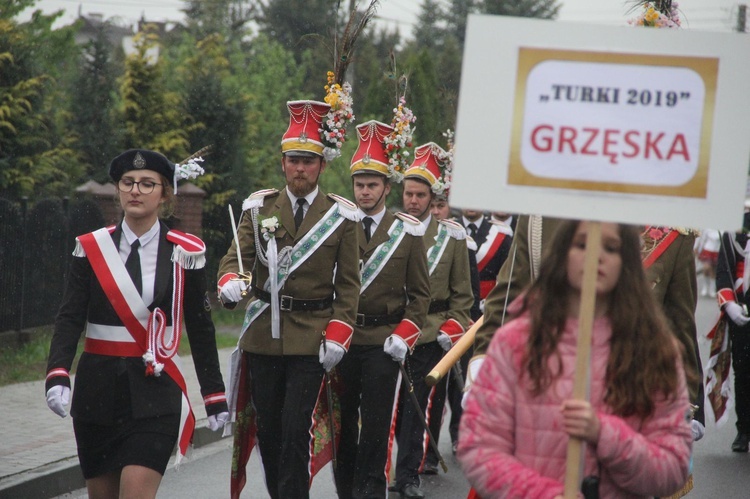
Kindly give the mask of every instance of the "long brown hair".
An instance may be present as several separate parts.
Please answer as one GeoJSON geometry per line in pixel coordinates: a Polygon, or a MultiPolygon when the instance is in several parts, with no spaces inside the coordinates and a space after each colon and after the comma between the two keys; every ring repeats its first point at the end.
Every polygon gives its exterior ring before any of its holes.
{"type": "MultiPolygon", "coordinates": [[[[608,297],[608,316],[611,323],[610,353],[607,366],[605,401],[615,414],[626,416],[637,415],[644,418],[653,413],[656,396],[674,396],[678,385],[676,362],[679,351],[667,321],[654,298],[643,269],[640,250],[640,233],[634,226],[619,225],[622,264],[620,278],[608,297]]],[[[529,310],[531,326],[523,365],[531,380],[533,393],[540,394],[561,375],[561,359],[557,348],[568,318],[571,289],[567,275],[568,253],[580,221],[564,221],[558,228],[549,244],[545,248],[538,279],[533,283],[523,301],[523,310],[529,310]]]]}

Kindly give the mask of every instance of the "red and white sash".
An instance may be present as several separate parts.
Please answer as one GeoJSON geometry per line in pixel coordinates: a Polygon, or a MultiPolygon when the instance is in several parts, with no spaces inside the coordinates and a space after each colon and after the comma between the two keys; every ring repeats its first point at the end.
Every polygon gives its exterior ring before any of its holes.
{"type": "Polygon", "coordinates": [[[492,224],[485,241],[478,249],[476,254],[477,266],[480,273],[492,259],[499,249],[508,233],[495,224],[492,224]]]}
{"type": "MultiPolygon", "coordinates": [[[[186,453],[194,432],[195,420],[187,395],[187,389],[184,377],[175,359],[176,353],[172,356],[160,357],[156,354],[159,347],[158,342],[163,340],[166,329],[166,316],[160,309],[151,314],[129,276],[110,234],[110,230],[103,228],[77,238],[84,251],[101,286],[125,328],[132,337],[142,355],[150,351],[157,355],[157,361],[163,361],[163,369],[180,388],[182,392],[182,403],[178,441],[179,451],[176,460],[177,465],[186,453]],[[153,332],[158,334],[149,334],[149,326],[153,332]]],[[[175,260],[174,264],[173,309],[173,325],[175,338],[179,338],[181,327],[184,270],[175,260]]],[[[123,352],[134,350],[132,342],[119,342],[115,336],[114,341],[106,340],[100,335],[96,340],[101,343],[111,343],[114,350],[123,346],[123,352]]],[[[171,345],[160,345],[176,351],[178,341],[173,341],[171,345]]],[[[96,349],[96,344],[92,343],[91,347],[96,349]]],[[[105,351],[101,350],[101,354],[108,355],[105,351]]]]}

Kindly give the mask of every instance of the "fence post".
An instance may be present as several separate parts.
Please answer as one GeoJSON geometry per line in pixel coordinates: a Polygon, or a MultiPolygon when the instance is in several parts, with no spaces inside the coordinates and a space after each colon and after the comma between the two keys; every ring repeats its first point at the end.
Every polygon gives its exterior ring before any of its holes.
{"type": "Polygon", "coordinates": [[[21,241],[22,239],[21,274],[20,311],[19,315],[18,328],[19,333],[23,330],[24,322],[24,306],[25,298],[26,276],[26,257],[27,219],[28,197],[24,196],[21,199],[21,210],[22,232],[21,241]]]}

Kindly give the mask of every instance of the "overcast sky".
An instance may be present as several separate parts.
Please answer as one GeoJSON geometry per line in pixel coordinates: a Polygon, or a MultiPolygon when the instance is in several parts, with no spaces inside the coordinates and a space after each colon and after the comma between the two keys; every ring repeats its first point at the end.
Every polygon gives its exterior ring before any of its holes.
{"type": "MultiPolygon", "coordinates": [[[[162,21],[169,20],[180,21],[183,16],[180,10],[184,3],[178,0],[39,0],[35,8],[48,12],[62,10],[66,12],[62,19],[64,25],[77,19],[79,8],[84,15],[92,13],[102,13],[106,19],[117,16],[126,24],[132,24],[144,14],[147,20],[162,21]]],[[[732,31],[736,25],[738,7],[740,3],[750,4],[750,0],[685,0],[678,3],[682,12],[683,26],[692,29],[716,31],[732,31]]],[[[624,25],[631,15],[627,14],[629,2],[622,0],[562,0],[558,20],[614,25],[624,25]]],[[[405,38],[411,36],[411,30],[420,9],[421,0],[382,0],[378,12],[379,22],[393,28],[398,27],[405,38]]],[[[438,0],[449,6],[450,0],[438,0]]],[[[365,4],[366,0],[360,0],[360,4],[365,4]]],[[[343,1],[343,5],[348,5],[348,1],[343,1]]]]}

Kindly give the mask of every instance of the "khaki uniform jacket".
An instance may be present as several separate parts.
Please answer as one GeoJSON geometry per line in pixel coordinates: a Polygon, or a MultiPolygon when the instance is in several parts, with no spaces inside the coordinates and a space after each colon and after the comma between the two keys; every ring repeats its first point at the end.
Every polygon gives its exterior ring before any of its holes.
{"type": "MultiPolygon", "coordinates": [[[[431,300],[449,300],[449,311],[432,314],[428,314],[426,323],[423,328],[418,344],[423,344],[436,341],[441,326],[449,319],[455,319],[466,331],[470,322],[469,312],[472,306],[474,299],[471,287],[468,250],[466,244],[466,240],[461,240],[448,236],[444,242],[447,246],[435,270],[430,276],[430,284],[431,300]]],[[[438,234],[438,222],[432,216],[424,236],[425,251],[428,252],[433,245],[438,234]]]]}
{"type": "MultiPolygon", "coordinates": [[[[417,328],[423,328],[430,300],[430,288],[426,253],[422,237],[406,234],[390,258],[373,281],[360,296],[359,305],[359,313],[367,315],[388,315],[404,310],[404,318],[414,323],[417,328]]],[[[358,223],[359,254],[362,262],[366,263],[380,245],[389,239],[388,230],[396,219],[395,215],[386,210],[385,214],[369,242],[366,241],[362,224],[358,223]]],[[[393,332],[397,324],[364,327],[355,327],[352,343],[360,345],[382,345],[393,332]]]]}
{"type": "MultiPolygon", "coordinates": [[[[651,284],[655,297],[671,324],[676,337],[685,347],[685,365],[691,365],[699,374],[702,370],[696,358],[697,332],[695,320],[695,311],[697,300],[697,287],[693,252],[694,236],[680,234],[646,271],[646,277],[651,284]]],[[[519,219],[510,254],[499,274],[497,284],[488,297],[485,306],[484,324],[477,332],[474,349],[474,356],[485,354],[494,333],[502,324],[503,311],[507,293],[508,305],[530,284],[533,277],[533,260],[530,256],[535,249],[534,243],[530,243],[530,218],[522,215],[519,219]],[[513,275],[510,277],[510,269],[515,253],[513,275]]],[[[561,220],[545,216],[542,220],[542,231],[541,242],[542,248],[551,238],[554,231],[561,220]]],[[[699,381],[689,386],[692,401],[698,389],[699,381]]]]}
{"type": "MultiPolygon", "coordinates": [[[[247,352],[268,355],[317,355],[323,335],[330,321],[337,321],[349,327],[354,324],[359,295],[359,254],[355,221],[344,219],[342,223],[305,262],[288,276],[279,294],[302,300],[326,299],[334,295],[332,308],[318,311],[280,311],[280,339],[273,339],[271,331],[271,310],[270,306],[249,326],[241,341],[240,347],[247,352]]],[[[295,228],[291,202],[285,189],[280,192],[266,197],[259,211],[259,219],[275,216],[279,219],[279,226],[275,233],[278,250],[295,244],[316,224],[335,203],[320,190],[316,196],[298,230],[295,228]]],[[[269,276],[269,269],[257,258],[252,218],[249,211],[244,213],[238,229],[244,270],[252,270],[253,287],[261,288],[269,276]]],[[[238,272],[236,249],[233,243],[220,263],[218,276],[238,272]]],[[[267,243],[259,233],[259,240],[265,250],[267,243]]]]}

